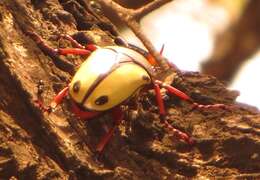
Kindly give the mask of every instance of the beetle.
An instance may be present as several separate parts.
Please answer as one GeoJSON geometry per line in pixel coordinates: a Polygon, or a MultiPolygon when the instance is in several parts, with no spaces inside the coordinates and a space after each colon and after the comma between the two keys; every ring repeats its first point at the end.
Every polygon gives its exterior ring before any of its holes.
{"type": "MultiPolygon", "coordinates": [[[[88,44],[84,46],[79,43],[69,35],[61,35],[61,37],[70,41],[74,48],[52,48],[45,43],[40,36],[31,31],[26,33],[37,43],[37,45],[49,55],[52,56],[72,54],[75,55],[87,55],[86,60],[82,63],[69,84],[55,96],[50,106],[51,110],[55,109],[58,105],[62,103],[63,99],[67,96],[69,97],[72,107],[71,111],[78,117],[82,119],[91,119],[105,112],[110,111],[114,120],[114,125],[102,138],[96,148],[97,152],[102,152],[104,148],[111,138],[115,130],[123,118],[122,105],[127,105],[128,100],[134,96],[142,94],[141,91],[146,91],[150,89],[154,89],[159,111],[161,122],[165,128],[176,134],[178,138],[190,144],[194,143],[193,139],[183,132],[175,128],[165,119],[166,111],[160,89],[165,88],[170,94],[174,94],[180,98],[191,103],[198,108],[226,108],[226,105],[222,104],[203,105],[195,102],[186,94],[170,85],[159,80],[155,79],[155,62],[151,55],[142,49],[132,45],[126,44],[126,46],[113,46],[99,47],[93,44],[88,44]]],[[[40,107],[44,110],[47,108],[40,107]]]]}

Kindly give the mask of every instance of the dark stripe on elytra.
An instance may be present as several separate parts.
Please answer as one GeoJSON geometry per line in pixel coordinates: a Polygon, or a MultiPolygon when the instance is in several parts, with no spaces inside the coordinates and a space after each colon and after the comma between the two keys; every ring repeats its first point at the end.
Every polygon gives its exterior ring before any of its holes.
{"type": "MultiPolygon", "coordinates": [[[[105,78],[119,67],[121,66],[120,63],[121,62],[114,64],[109,71],[103,74],[100,74],[94,82],[90,87],[86,93],[81,103],[80,102],[80,106],[84,107],[84,104],[87,99],[92,93],[97,86],[98,86],[100,82],[104,80],[105,78]]],[[[118,52],[116,55],[116,58],[118,58],[118,52]]],[[[107,48],[105,48],[111,50],[113,49],[107,48]]],[[[117,51],[112,50],[115,52],[117,51]]]]}
{"type": "Polygon", "coordinates": [[[82,107],[83,105],[87,99],[92,93],[97,86],[98,86],[101,81],[102,81],[110,74],[119,67],[119,64],[117,64],[117,66],[112,67],[111,70],[106,73],[99,75],[97,78],[90,87],[84,97],[81,103],[82,107]]]}
{"type": "Polygon", "coordinates": [[[143,64],[138,61],[137,61],[130,56],[126,54],[125,55],[132,59],[132,61],[136,64],[140,66],[144,69],[145,69],[147,73],[148,73],[151,78],[152,76],[152,72],[150,72],[150,70],[143,64]]]}
{"type": "Polygon", "coordinates": [[[82,101],[79,105],[82,107],[84,107],[84,104],[87,99],[92,93],[94,90],[100,83],[102,81],[110,74],[125,63],[130,62],[132,62],[140,66],[145,69],[150,76],[151,78],[151,73],[144,65],[137,61],[133,58],[127,54],[120,52],[119,52],[112,48],[104,48],[114,51],[116,54],[116,59],[118,58],[120,54],[122,54],[129,58],[131,60],[120,61],[111,67],[111,69],[106,73],[99,75],[92,85],[90,87],[86,93],[82,101]]]}
{"type": "MultiPolygon", "coordinates": [[[[119,63],[128,62],[132,62],[140,66],[144,69],[146,70],[146,71],[150,76],[151,78],[153,73],[148,69],[150,68],[148,68],[143,64],[138,61],[137,62],[134,58],[127,54],[123,52],[120,52],[112,48],[105,48],[111,50],[117,53],[118,54],[122,54],[129,58],[131,61],[127,60],[129,61],[119,61],[119,63]]],[[[143,56],[144,56],[145,60],[147,58],[141,53],[137,51],[136,52],[138,53],[143,56]]],[[[130,49],[132,50],[136,51],[134,49],[130,49]]],[[[149,63],[148,60],[147,62],[149,63]]]]}

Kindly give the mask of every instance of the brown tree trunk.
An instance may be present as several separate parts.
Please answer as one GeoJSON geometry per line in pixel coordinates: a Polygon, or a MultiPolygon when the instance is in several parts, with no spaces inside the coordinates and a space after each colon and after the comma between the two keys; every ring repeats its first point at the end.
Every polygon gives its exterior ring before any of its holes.
{"type": "MultiPolygon", "coordinates": [[[[107,115],[85,122],[74,117],[70,112],[65,103],[52,114],[43,113],[33,101],[41,97],[45,104],[49,104],[56,93],[68,84],[77,67],[73,64],[82,62],[85,58],[72,56],[56,58],[51,58],[45,55],[32,39],[26,35],[26,31],[32,30],[38,33],[50,46],[70,46],[67,41],[57,41],[56,35],[63,33],[72,34],[83,43],[91,41],[101,46],[113,44],[113,39],[117,34],[115,28],[100,14],[87,3],[81,0],[47,0],[43,1],[33,0],[2,0],[0,4],[0,142],[0,179],[69,179],[169,179],[191,177],[259,177],[260,165],[260,129],[259,122],[260,118],[258,110],[249,106],[234,103],[237,93],[226,89],[224,85],[212,77],[193,73],[186,73],[176,74],[172,84],[187,93],[200,103],[225,103],[233,106],[232,110],[193,110],[191,105],[176,98],[171,98],[167,100],[168,117],[174,126],[192,134],[197,143],[192,147],[180,142],[176,141],[159,126],[158,119],[155,112],[149,112],[146,107],[146,101],[141,104],[143,111],[139,110],[137,116],[126,116],[126,125],[120,126],[101,158],[97,159],[94,148],[100,138],[105,132],[102,124],[109,124],[111,118],[107,115]]],[[[151,102],[156,106],[151,97],[151,102]]]]}
{"type": "Polygon", "coordinates": [[[212,75],[216,77],[221,80],[231,83],[237,73],[244,64],[247,61],[259,51],[260,43],[260,10],[259,12],[260,5],[260,1],[249,1],[247,7],[242,15],[237,22],[226,31],[219,35],[215,44],[214,52],[212,56],[209,60],[202,64],[202,72],[208,74],[212,75]]]}

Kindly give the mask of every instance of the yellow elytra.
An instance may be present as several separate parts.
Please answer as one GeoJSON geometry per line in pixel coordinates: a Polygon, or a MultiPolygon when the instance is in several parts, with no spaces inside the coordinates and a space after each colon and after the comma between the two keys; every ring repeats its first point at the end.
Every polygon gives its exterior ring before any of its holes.
{"type": "Polygon", "coordinates": [[[131,97],[146,85],[151,84],[151,75],[152,71],[151,66],[145,57],[141,54],[131,49],[117,46],[107,46],[109,47],[99,48],[92,53],[80,67],[74,76],[69,87],[69,94],[75,103],[86,110],[97,111],[106,111],[122,103],[131,97]]]}

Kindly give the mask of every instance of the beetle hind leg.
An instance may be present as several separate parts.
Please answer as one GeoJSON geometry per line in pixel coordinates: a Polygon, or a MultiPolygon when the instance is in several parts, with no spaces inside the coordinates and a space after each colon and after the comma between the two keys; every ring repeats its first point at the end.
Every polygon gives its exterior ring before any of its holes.
{"type": "Polygon", "coordinates": [[[98,153],[102,153],[104,148],[108,144],[112,137],[116,129],[121,122],[123,118],[123,113],[120,107],[117,107],[113,109],[112,114],[114,120],[114,124],[112,128],[110,128],[108,132],[104,135],[98,144],[96,148],[96,150],[98,153]]]}
{"type": "Polygon", "coordinates": [[[187,144],[192,145],[196,142],[187,134],[175,128],[166,120],[161,120],[161,122],[160,122],[164,127],[167,130],[171,132],[176,135],[179,139],[184,140],[187,144]]]}
{"type": "Polygon", "coordinates": [[[171,132],[176,135],[179,139],[183,140],[189,144],[192,145],[194,142],[190,136],[185,133],[175,128],[165,119],[166,111],[164,105],[162,96],[160,92],[160,88],[158,84],[155,83],[154,86],[154,88],[156,96],[156,100],[159,107],[160,121],[160,122],[164,127],[167,130],[171,132]]]}

